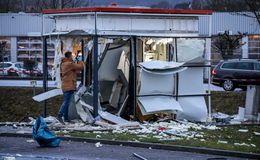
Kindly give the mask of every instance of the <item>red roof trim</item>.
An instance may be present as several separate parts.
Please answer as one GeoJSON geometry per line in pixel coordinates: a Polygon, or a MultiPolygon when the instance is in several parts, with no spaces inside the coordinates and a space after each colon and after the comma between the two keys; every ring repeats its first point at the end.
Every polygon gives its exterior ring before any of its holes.
{"type": "Polygon", "coordinates": [[[177,10],[159,9],[150,9],[132,8],[109,8],[99,7],[97,8],[77,8],[59,9],[47,9],[42,11],[42,13],[46,14],[65,13],[85,12],[119,12],[138,13],[151,13],[168,14],[208,14],[208,15],[212,14],[212,11],[210,10],[177,10]]]}

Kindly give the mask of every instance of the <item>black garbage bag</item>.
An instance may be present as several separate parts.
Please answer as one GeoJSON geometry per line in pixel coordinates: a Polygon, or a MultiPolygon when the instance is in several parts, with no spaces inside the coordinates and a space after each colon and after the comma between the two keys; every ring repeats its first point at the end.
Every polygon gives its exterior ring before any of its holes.
{"type": "Polygon", "coordinates": [[[36,140],[41,147],[55,147],[59,146],[61,140],[53,133],[51,131],[47,126],[47,125],[44,120],[43,117],[38,117],[33,127],[33,139],[36,140]]]}

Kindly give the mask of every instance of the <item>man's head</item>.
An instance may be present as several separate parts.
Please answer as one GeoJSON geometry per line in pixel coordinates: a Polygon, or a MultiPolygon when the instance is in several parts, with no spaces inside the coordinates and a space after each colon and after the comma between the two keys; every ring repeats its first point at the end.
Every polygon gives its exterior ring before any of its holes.
{"type": "Polygon", "coordinates": [[[72,52],[68,51],[66,52],[65,53],[65,57],[68,58],[72,58],[72,52]]]}

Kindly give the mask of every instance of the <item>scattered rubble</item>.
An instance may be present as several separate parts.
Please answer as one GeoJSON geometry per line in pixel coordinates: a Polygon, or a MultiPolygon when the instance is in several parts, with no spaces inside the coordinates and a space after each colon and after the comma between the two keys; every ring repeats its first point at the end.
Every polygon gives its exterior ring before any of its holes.
{"type": "Polygon", "coordinates": [[[98,143],[95,143],[95,146],[98,148],[103,146],[100,142],[96,142],[98,143]]]}
{"type": "Polygon", "coordinates": [[[30,140],[26,140],[26,142],[31,143],[33,143],[36,142],[32,139],[28,139],[30,140]]]}
{"type": "Polygon", "coordinates": [[[248,132],[248,129],[240,129],[237,131],[245,133],[248,132]]]}
{"type": "Polygon", "coordinates": [[[243,146],[252,147],[256,147],[256,145],[255,144],[251,144],[241,143],[234,143],[235,146],[243,146]]]}
{"type": "Polygon", "coordinates": [[[218,143],[221,143],[226,144],[229,142],[225,141],[218,140],[217,144],[218,143]]]}
{"type": "Polygon", "coordinates": [[[17,158],[13,157],[4,157],[3,160],[15,160],[17,158]]]}
{"type": "Polygon", "coordinates": [[[258,132],[253,132],[255,135],[260,136],[260,133],[258,132]]]}

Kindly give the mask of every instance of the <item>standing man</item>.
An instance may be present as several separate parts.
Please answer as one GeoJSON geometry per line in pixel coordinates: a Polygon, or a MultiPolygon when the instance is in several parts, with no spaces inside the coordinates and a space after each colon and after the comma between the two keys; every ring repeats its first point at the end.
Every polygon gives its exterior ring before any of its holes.
{"type": "Polygon", "coordinates": [[[68,52],[65,53],[65,57],[62,58],[60,66],[61,66],[61,79],[62,83],[61,84],[61,88],[63,92],[63,95],[64,101],[60,108],[57,119],[63,124],[64,124],[64,122],[62,118],[63,117],[65,121],[68,121],[68,110],[71,98],[76,89],[77,85],[77,75],[76,71],[82,70],[84,67],[84,63],[83,61],[79,61],[75,63],[73,60],[72,54],[73,53],[68,51],[68,52]]]}

